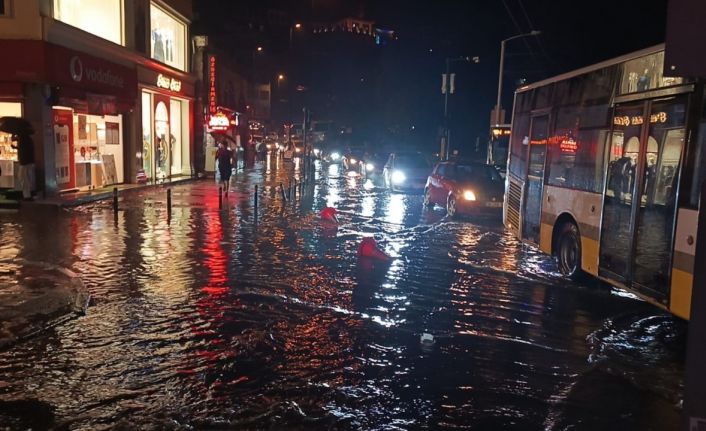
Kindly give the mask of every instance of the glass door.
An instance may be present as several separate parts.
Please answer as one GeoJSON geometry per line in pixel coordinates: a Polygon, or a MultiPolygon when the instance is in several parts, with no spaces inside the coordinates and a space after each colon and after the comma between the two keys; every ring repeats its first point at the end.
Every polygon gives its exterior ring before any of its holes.
{"type": "Polygon", "coordinates": [[[641,162],[641,169],[645,171],[644,180],[640,188],[639,210],[637,215],[633,282],[637,288],[660,300],[667,300],[669,292],[677,193],[678,176],[686,132],[685,127],[686,97],[667,99],[650,103],[650,119],[645,156],[641,162]]]}
{"type": "Polygon", "coordinates": [[[163,181],[171,176],[170,148],[169,105],[169,98],[159,95],[154,95],[155,104],[154,115],[154,149],[156,170],[155,171],[155,180],[159,181],[163,181]]]}
{"type": "Polygon", "coordinates": [[[152,116],[152,95],[147,92],[142,92],[142,148],[141,152],[142,166],[142,172],[138,174],[138,182],[147,181],[153,179],[153,170],[154,158],[152,140],[153,131],[152,116]]]}
{"type": "Polygon", "coordinates": [[[644,159],[643,136],[643,122],[646,105],[643,101],[639,103],[615,107],[606,190],[604,198],[600,247],[599,267],[603,271],[607,271],[617,280],[625,282],[630,278],[630,266],[633,240],[633,219],[638,199],[634,199],[637,188],[638,172],[638,164],[644,159]]]}
{"type": "Polygon", "coordinates": [[[546,152],[548,128],[548,115],[541,115],[543,116],[533,117],[531,121],[526,191],[524,199],[525,205],[523,220],[523,237],[539,244],[539,239],[543,188],[546,152]]]}

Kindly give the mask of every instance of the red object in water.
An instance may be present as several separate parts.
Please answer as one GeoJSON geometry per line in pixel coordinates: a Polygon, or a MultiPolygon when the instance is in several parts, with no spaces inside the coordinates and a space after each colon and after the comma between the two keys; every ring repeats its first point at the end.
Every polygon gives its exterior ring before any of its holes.
{"type": "Polygon", "coordinates": [[[336,209],[332,207],[326,207],[321,211],[320,216],[322,220],[330,221],[338,223],[338,220],[336,214],[336,209]]]}
{"type": "Polygon", "coordinates": [[[366,257],[378,259],[383,260],[390,260],[390,256],[378,248],[375,239],[371,237],[365,237],[361,242],[358,249],[357,254],[358,257],[366,257]]]}

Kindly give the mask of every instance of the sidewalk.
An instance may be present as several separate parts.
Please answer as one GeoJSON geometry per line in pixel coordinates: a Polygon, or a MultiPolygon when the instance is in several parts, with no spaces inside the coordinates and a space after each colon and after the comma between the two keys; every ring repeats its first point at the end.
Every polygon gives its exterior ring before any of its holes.
{"type": "Polygon", "coordinates": [[[70,318],[84,313],[90,296],[78,275],[64,268],[38,262],[20,261],[16,259],[10,262],[0,262],[0,349],[52,327],[70,318]]]}
{"type": "Polygon", "coordinates": [[[188,176],[153,184],[122,184],[114,185],[92,190],[62,193],[58,195],[46,198],[36,198],[32,201],[24,201],[20,202],[20,206],[25,208],[32,207],[48,206],[57,207],[73,207],[100,200],[111,199],[113,195],[113,191],[116,187],[119,195],[129,192],[178,184],[186,182],[201,180],[198,178],[188,176]]]}

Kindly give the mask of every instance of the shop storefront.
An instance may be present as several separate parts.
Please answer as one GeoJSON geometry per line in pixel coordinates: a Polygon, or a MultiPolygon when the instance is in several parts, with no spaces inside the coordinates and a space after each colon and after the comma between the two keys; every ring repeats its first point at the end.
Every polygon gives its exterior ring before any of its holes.
{"type": "Polygon", "coordinates": [[[52,97],[53,143],[56,183],[60,190],[83,190],[94,189],[126,182],[126,174],[123,114],[130,111],[135,106],[137,81],[135,70],[82,53],[57,46],[51,46],[47,52],[47,66],[50,83],[62,86],[52,97]]]}
{"type": "MultiPolygon", "coordinates": [[[[12,136],[11,134],[0,131],[0,188],[4,188],[13,189],[16,183],[16,174],[18,170],[17,166],[18,162],[17,150],[13,147],[12,136]]],[[[0,101],[0,117],[8,116],[15,117],[22,117],[23,104],[20,102],[14,102],[0,101]]]]}
{"type": "MultiPolygon", "coordinates": [[[[135,108],[137,97],[137,75],[135,69],[118,64],[81,52],[43,41],[16,41],[0,40],[0,49],[10,57],[18,59],[0,72],[0,116],[23,117],[34,125],[35,154],[37,174],[37,188],[49,193],[71,190],[87,190],[131,181],[126,177],[125,114],[135,108]]],[[[16,186],[15,178],[17,154],[10,144],[10,135],[0,132],[0,188],[12,188],[16,186]]]]}
{"type": "Polygon", "coordinates": [[[137,177],[138,182],[161,182],[192,175],[192,116],[194,89],[193,80],[165,71],[138,67],[141,120],[141,145],[136,151],[138,168],[137,177]]]}

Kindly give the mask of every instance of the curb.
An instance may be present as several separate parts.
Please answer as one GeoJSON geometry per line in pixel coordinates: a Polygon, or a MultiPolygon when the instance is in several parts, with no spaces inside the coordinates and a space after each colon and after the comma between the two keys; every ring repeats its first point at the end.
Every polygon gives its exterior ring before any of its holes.
{"type": "MultiPolygon", "coordinates": [[[[71,208],[103,200],[112,199],[113,193],[112,188],[111,190],[70,200],[54,199],[41,200],[25,203],[21,203],[20,208],[37,208],[44,207],[71,208]]],[[[150,190],[150,189],[174,185],[195,181],[200,181],[205,178],[190,178],[180,179],[165,183],[144,185],[121,189],[118,189],[118,195],[139,191],[150,190]]]]}

